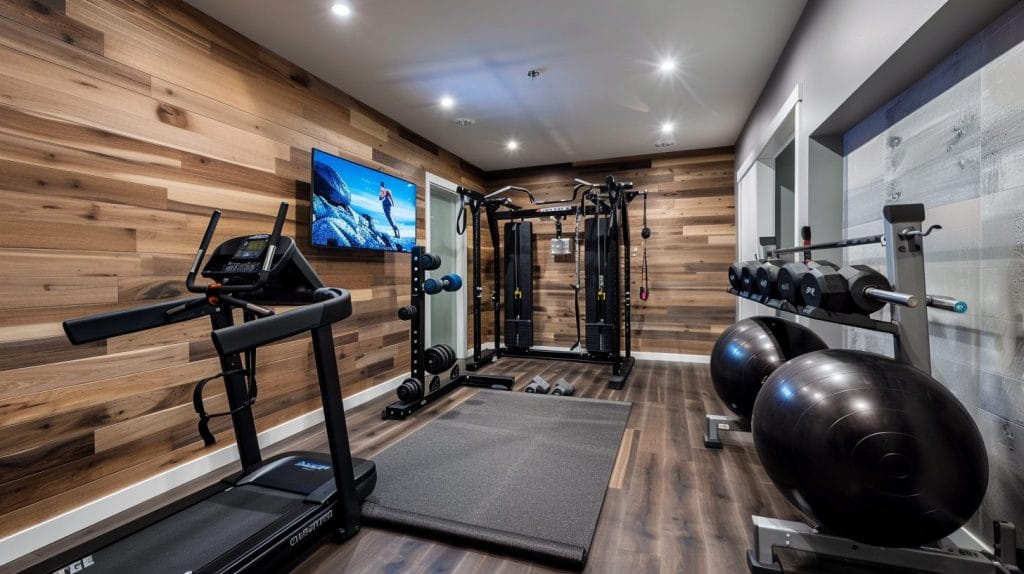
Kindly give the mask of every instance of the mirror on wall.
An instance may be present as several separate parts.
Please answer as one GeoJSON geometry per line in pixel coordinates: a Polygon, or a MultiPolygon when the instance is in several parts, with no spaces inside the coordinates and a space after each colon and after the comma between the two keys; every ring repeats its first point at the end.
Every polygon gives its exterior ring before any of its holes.
{"type": "Polygon", "coordinates": [[[779,247],[796,245],[795,228],[795,138],[775,157],[775,179],[773,188],[774,196],[774,236],[779,247]]]}

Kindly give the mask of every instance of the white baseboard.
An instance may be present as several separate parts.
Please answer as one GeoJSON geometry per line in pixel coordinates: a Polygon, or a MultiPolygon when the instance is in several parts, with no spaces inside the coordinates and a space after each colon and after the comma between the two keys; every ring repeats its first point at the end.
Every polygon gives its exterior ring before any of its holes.
{"type": "MultiPolygon", "coordinates": [[[[192,460],[40,523],[0,539],[0,566],[164,493],[177,486],[206,475],[239,460],[237,450],[233,442],[213,452],[192,460]]],[[[322,423],[324,419],[323,410],[319,409],[290,420],[259,433],[259,443],[263,448],[289,438],[298,433],[322,423]]],[[[345,411],[350,410],[396,389],[406,375],[402,375],[344,399],[345,411]]]]}
{"type": "Polygon", "coordinates": [[[664,361],[669,362],[706,364],[710,363],[710,355],[682,354],[674,353],[652,352],[633,352],[632,355],[638,360],[664,361]]]}
{"type": "MultiPolygon", "coordinates": [[[[710,362],[710,355],[700,355],[669,353],[653,352],[632,352],[631,355],[638,360],[664,361],[682,363],[701,363],[706,364],[710,362]]],[[[545,351],[570,352],[570,348],[566,347],[535,345],[530,348],[545,351]]]]}

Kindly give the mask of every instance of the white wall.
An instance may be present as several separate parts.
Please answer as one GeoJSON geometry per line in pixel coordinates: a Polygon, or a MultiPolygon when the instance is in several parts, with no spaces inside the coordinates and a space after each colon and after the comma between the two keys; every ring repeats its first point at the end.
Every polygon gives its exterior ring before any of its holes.
{"type": "MultiPolygon", "coordinates": [[[[795,230],[810,224],[814,243],[841,239],[843,234],[843,157],[811,138],[811,134],[849,98],[945,4],[946,0],[817,0],[809,2],[737,142],[737,159],[741,170],[762,153],[766,142],[777,136],[778,115],[799,90],[799,113],[795,115],[796,217],[795,230]]],[[[832,325],[808,321],[830,346],[842,346],[842,329],[832,325]]],[[[834,251],[815,252],[815,258],[843,263],[843,253],[834,251]]],[[[746,229],[738,225],[738,245],[744,245],[746,229]]],[[[744,305],[737,309],[754,315],[744,305]]]]}
{"type": "MultiPolygon", "coordinates": [[[[823,242],[841,239],[843,227],[842,210],[843,200],[842,157],[810,139],[811,134],[830,116],[944,4],[944,0],[855,0],[819,0],[809,3],[774,71],[749,118],[737,144],[737,156],[741,165],[762,152],[760,148],[771,135],[771,123],[798,85],[801,91],[801,105],[796,130],[796,185],[798,190],[796,228],[811,224],[813,242],[823,242]]],[[[815,253],[816,258],[842,262],[842,254],[815,253]]]]}
{"type": "Polygon", "coordinates": [[[802,129],[798,137],[806,138],[848,98],[944,4],[944,0],[818,0],[809,2],[790,40],[738,139],[736,150],[738,161],[744,162],[769,135],[769,125],[797,84],[802,86],[802,129]]]}

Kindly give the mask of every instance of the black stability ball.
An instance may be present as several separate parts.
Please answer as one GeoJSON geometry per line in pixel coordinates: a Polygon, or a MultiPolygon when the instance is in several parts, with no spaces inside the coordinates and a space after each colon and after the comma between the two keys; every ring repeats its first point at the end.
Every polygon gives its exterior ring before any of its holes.
{"type": "Polygon", "coordinates": [[[938,381],[912,366],[875,354],[850,350],[824,350],[800,356],[777,369],[765,383],[753,409],[752,430],[756,450],[768,475],[790,502],[819,522],[824,531],[868,544],[891,547],[916,546],[941,539],[965,523],[979,507],[987,487],[988,463],[985,447],[976,424],[961,403],[938,381]]]}
{"type": "Polygon", "coordinates": [[[748,420],[753,410],[755,400],[766,377],[782,364],[792,358],[812,351],[827,349],[826,343],[811,330],[794,322],[772,317],[753,317],[736,322],[720,335],[713,348],[710,361],[710,368],[713,384],[719,396],[734,413],[748,420]]]}

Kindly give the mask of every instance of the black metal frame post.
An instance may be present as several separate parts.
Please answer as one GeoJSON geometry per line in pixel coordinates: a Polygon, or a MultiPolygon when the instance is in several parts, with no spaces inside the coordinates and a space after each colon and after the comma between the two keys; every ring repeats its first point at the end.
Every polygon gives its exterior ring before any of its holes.
{"type": "Polygon", "coordinates": [[[501,256],[498,226],[497,221],[498,217],[498,203],[485,201],[484,205],[487,213],[489,231],[491,236],[493,259],[493,273],[492,302],[494,318],[494,355],[496,359],[501,356],[501,335],[502,331],[501,316],[501,256]]]}
{"type": "MultiPolygon", "coordinates": [[[[244,471],[248,471],[257,465],[262,461],[257,432],[252,411],[249,390],[244,372],[240,354],[220,355],[220,361],[228,403],[241,465],[244,471]]],[[[231,305],[221,302],[210,316],[213,331],[234,325],[231,305]]]]}
{"type": "Polygon", "coordinates": [[[621,205],[622,231],[622,237],[624,268],[624,300],[623,320],[625,355],[627,359],[631,357],[631,256],[630,233],[628,214],[628,202],[638,194],[634,193],[631,195],[627,194],[623,199],[621,205]]]}
{"type": "Polygon", "coordinates": [[[482,317],[481,313],[483,290],[482,281],[481,258],[480,254],[481,246],[480,213],[480,202],[473,201],[469,204],[472,215],[473,236],[472,234],[473,254],[472,264],[473,268],[473,301],[474,349],[472,362],[467,362],[467,369],[476,370],[484,361],[482,349],[482,317]]]}
{"type": "MultiPolygon", "coordinates": [[[[630,232],[628,212],[628,204],[638,196],[639,192],[629,191],[615,187],[618,205],[622,220],[620,225],[623,263],[623,280],[620,286],[623,292],[622,303],[622,321],[617,316],[615,324],[616,330],[614,348],[614,356],[616,361],[613,365],[613,375],[609,380],[608,388],[615,389],[623,388],[630,375],[635,364],[635,359],[631,353],[631,315],[632,311],[631,296],[631,281],[630,232]],[[624,354],[620,350],[620,334],[618,330],[621,326],[622,343],[624,343],[624,354]]],[[[619,265],[618,252],[614,264],[619,265]]]]}
{"type": "Polygon", "coordinates": [[[618,291],[615,303],[613,307],[611,320],[612,326],[612,341],[613,375],[618,375],[622,368],[622,358],[621,354],[622,342],[622,332],[621,317],[622,299],[628,296],[628,285],[623,291],[623,275],[620,271],[620,253],[623,248],[622,239],[625,229],[620,221],[615,224],[623,197],[609,175],[609,198],[610,214],[608,234],[617,236],[615,253],[605,254],[611,260],[604,262],[608,269],[614,269],[618,291]]]}
{"type": "MultiPolygon", "coordinates": [[[[465,362],[466,369],[472,371],[477,370],[494,359],[494,351],[484,352],[482,342],[482,315],[483,297],[482,268],[481,250],[482,246],[481,211],[485,206],[485,196],[472,190],[459,186],[457,192],[463,200],[463,204],[469,208],[472,220],[472,238],[473,254],[472,259],[473,323],[474,328],[473,343],[473,357],[465,362]]],[[[491,235],[493,242],[494,232],[492,228],[491,235]]]]}
{"type": "Polygon", "coordinates": [[[339,382],[339,375],[331,325],[329,324],[311,330],[312,345],[325,418],[325,424],[336,487],[337,503],[341,505],[341,514],[334,516],[338,526],[337,531],[342,541],[351,538],[360,530],[361,506],[358,499],[348,432],[339,382]]]}
{"type": "Polygon", "coordinates": [[[423,289],[423,283],[425,279],[425,271],[421,263],[422,256],[427,250],[420,246],[414,246],[411,257],[411,277],[410,282],[411,302],[417,311],[411,323],[410,336],[410,351],[411,359],[410,368],[411,376],[425,384],[425,369],[422,357],[424,350],[425,320],[425,295],[423,289]]]}

